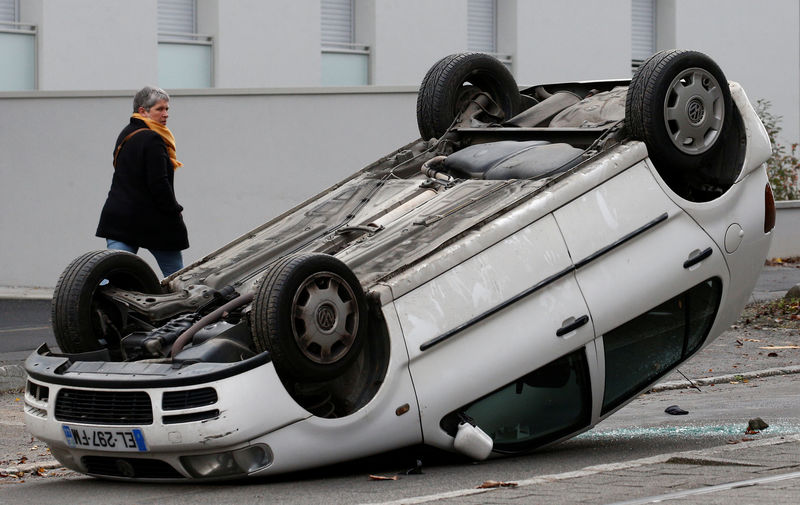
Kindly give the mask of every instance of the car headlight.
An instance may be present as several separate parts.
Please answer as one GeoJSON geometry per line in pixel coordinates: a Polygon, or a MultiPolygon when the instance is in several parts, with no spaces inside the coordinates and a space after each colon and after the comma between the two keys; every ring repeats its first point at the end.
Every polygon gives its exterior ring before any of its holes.
{"type": "Polygon", "coordinates": [[[182,463],[188,472],[195,478],[205,478],[228,477],[239,475],[244,476],[263,468],[272,463],[274,457],[271,450],[267,445],[259,444],[236,450],[209,454],[186,456],[180,458],[182,463]]]}

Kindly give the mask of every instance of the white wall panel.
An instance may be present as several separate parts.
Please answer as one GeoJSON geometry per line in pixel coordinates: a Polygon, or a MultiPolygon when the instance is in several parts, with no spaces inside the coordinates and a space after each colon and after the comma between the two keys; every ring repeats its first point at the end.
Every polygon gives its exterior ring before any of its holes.
{"type": "Polygon", "coordinates": [[[100,3],[96,0],[23,0],[21,6],[22,22],[38,25],[38,48],[39,90],[71,90],[124,89],[156,83],[157,79],[157,0],[104,0],[100,3]],[[152,20],[152,23],[142,23],[143,19],[152,20]]]}
{"type": "Polygon", "coordinates": [[[556,2],[544,2],[518,1],[516,18],[517,46],[514,63],[517,79],[521,84],[532,84],[540,82],[557,82],[592,79],[613,79],[630,77],[631,19],[630,9],[630,0],[609,0],[601,2],[586,2],[578,0],[564,0],[556,2]]]}
{"type": "MultiPolygon", "coordinates": [[[[415,88],[373,90],[362,93],[339,93],[327,90],[290,94],[284,91],[172,93],[169,125],[176,137],[178,158],[186,165],[175,173],[176,195],[184,210],[191,246],[184,254],[187,265],[417,137],[415,114],[415,88]]],[[[0,126],[0,228],[0,286],[54,286],[60,271],[75,257],[85,251],[105,248],[105,241],[93,236],[111,181],[113,144],[120,130],[128,122],[134,90],[126,93],[6,94],[0,100],[3,117],[0,126]]],[[[141,255],[155,266],[147,251],[141,255]]]]}
{"type": "Polygon", "coordinates": [[[467,15],[466,0],[406,0],[404,1],[376,1],[374,7],[374,40],[367,42],[371,47],[374,66],[372,83],[380,85],[413,85],[418,86],[430,66],[443,57],[450,54],[467,50],[467,15]]]}
{"type": "Polygon", "coordinates": [[[318,86],[320,82],[320,3],[316,1],[274,0],[267,2],[260,0],[239,0],[235,1],[199,0],[199,31],[215,36],[215,86],[219,88],[254,88],[284,86],[318,86]]]}
{"type": "Polygon", "coordinates": [[[800,3],[796,0],[772,0],[768,2],[754,2],[747,0],[675,0],[675,46],[681,48],[699,50],[708,54],[718,63],[729,79],[739,82],[746,91],[750,100],[764,99],[772,101],[772,113],[783,117],[783,143],[788,144],[800,141],[800,3]]]}

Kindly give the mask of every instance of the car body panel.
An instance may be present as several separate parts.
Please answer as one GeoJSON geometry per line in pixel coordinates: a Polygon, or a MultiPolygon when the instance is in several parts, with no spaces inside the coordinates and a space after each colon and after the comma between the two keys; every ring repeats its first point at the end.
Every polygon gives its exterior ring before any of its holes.
{"type": "Polygon", "coordinates": [[[554,213],[578,267],[576,276],[591,311],[596,331],[600,335],[633,316],[653,307],[679,292],[715,275],[728,277],[723,256],[712,240],[700,227],[669,199],[655,181],[644,163],[640,163],[554,213]],[[682,267],[691,256],[707,249],[714,251],[709,257],[689,268],[682,267]],[[635,196],[627,195],[634,186],[637,190],[635,196]],[[602,261],[596,261],[599,254],[604,256],[602,261]]]}
{"type": "MultiPolygon", "coordinates": [[[[109,478],[152,480],[217,479],[281,473],[334,463],[420,443],[455,451],[458,426],[471,411],[498,442],[494,455],[532,449],[562,440],[594,426],[725,330],[747,301],[769,247],[771,232],[765,228],[767,180],[764,163],[771,152],[767,135],[740,86],[730,82],[735,127],[725,146],[736,146],[712,172],[727,185],[697,199],[674,179],[693,177],[650,158],[646,143],[629,138],[619,122],[621,89],[615,89],[615,118],[556,128],[483,124],[453,127],[442,139],[413,141],[173,275],[162,283],[168,293],[136,298],[138,293],[104,292],[114,304],[155,323],[194,312],[211,297],[241,299],[289,289],[294,262],[327,254],[341,262],[363,289],[363,345],[338,375],[304,378],[288,373],[280,338],[301,340],[298,334],[264,336],[277,311],[270,297],[236,307],[230,323],[254,348],[230,362],[202,361],[204,342],[188,342],[192,359],[182,359],[180,352],[129,363],[106,354],[62,355],[43,347],[28,359],[29,385],[25,395],[25,417],[31,433],[48,443],[55,457],[73,470],[109,478]],[[543,178],[484,180],[479,168],[467,179],[440,172],[435,160],[472,145],[501,140],[504,154],[513,139],[525,141],[525,161],[542,161],[543,178]],[[54,415],[61,391],[109,394],[145,393],[152,400],[152,424],[97,422],[89,408],[64,421],[54,415]],[[641,358],[660,360],[659,338],[671,345],[655,374],[612,381],[625,355],[614,351],[636,341],[636,324],[645,318],[678,320],[689,308],[690,295],[704,297],[699,316],[664,330],[657,328],[636,351],[649,353],[641,358]],[[149,450],[146,456],[70,447],[63,427],[140,428],[149,450]],[[203,388],[215,390],[215,402],[165,409],[163,397],[203,388]],[[583,153],[551,171],[552,156],[536,160],[535,148],[542,141],[569,143],[557,154],[583,153]],[[237,471],[213,473],[236,455],[250,459],[237,471]]],[[[559,93],[610,91],[626,81],[547,85],[559,93]]],[[[329,310],[303,320],[296,294],[289,327],[328,322],[329,310]]],[[[350,311],[357,305],[348,297],[336,303],[350,311]]],[[[538,87],[525,90],[534,104],[538,87]]],[[[590,100],[571,107],[592,107],[590,100]]]]}

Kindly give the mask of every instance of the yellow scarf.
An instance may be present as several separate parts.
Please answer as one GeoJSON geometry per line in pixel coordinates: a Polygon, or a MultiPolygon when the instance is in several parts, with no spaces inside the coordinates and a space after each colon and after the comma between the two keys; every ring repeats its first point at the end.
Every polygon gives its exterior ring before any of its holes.
{"type": "Polygon", "coordinates": [[[144,121],[148,128],[159,134],[166,146],[170,160],[173,164],[174,171],[176,169],[184,164],[177,160],[176,153],[176,145],[174,137],[170,130],[164,125],[145,117],[138,113],[133,113],[132,117],[144,121]]]}

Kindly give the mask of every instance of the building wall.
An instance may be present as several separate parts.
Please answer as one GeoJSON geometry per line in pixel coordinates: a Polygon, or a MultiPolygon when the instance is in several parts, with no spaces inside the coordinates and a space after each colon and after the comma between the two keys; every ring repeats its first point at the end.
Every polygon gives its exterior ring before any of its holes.
{"type": "MultiPolygon", "coordinates": [[[[317,89],[321,79],[320,4],[311,0],[198,0],[198,32],[213,36],[215,88],[197,91],[173,90],[171,125],[178,139],[179,155],[186,164],[177,174],[178,199],[185,205],[192,246],[185,256],[190,262],[417,136],[415,114],[416,87],[427,70],[440,57],[467,49],[467,0],[356,0],[356,42],[370,46],[371,86],[354,90],[317,89]]],[[[0,285],[52,286],[64,264],[84,250],[104,247],[92,234],[111,178],[111,146],[130,111],[130,99],[137,88],[158,82],[157,0],[20,0],[22,22],[37,25],[38,91],[0,94],[0,285]]],[[[680,47],[705,51],[720,63],[728,78],[743,84],[751,100],[770,99],[773,113],[783,117],[784,143],[800,141],[800,4],[795,0],[658,0],[657,49],[680,47]]],[[[536,0],[499,0],[498,5],[498,52],[512,55],[512,70],[521,85],[558,81],[623,78],[630,75],[630,1],[536,0]]]]}
{"type": "MultiPolygon", "coordinates": [[[[169,125],[176,137],[178,158],[186,165],[175,173],[176,196],[182,204],[192,246],[183,254],[187,265],[417,137],[415,111],[416,87],[394,88],[383,87],[358,92],[315,88],[289,94],[283,90],[185,92],[172,94],[169,125]]],[[[0,154],[0,238],[0,286],[52,287],[67,263],[85,251],[105,248],[105,241],[93,235],[111,180],[113,142],[131,114],[132,91],[105,93],[21,93],[0,95],[0,154]]],[[[148,253],[141,254],[158,270],[148,253]]]]}
{"type": "Polygon", "coordinates": [[[670,20],[667,14],[663,14],[664,28],[660,23],[658,28],[665,31],[664,48],[676,47],[694,49],[705,52],[717,62],[729,78],[742,84],[751,100],[764,99],[772,102],[772,113],[783,116],[783,142],[787,144],[800,140],[800,3],[796,0],[772,0],[768,2],[754,2],[747,0],[658,0],[659,7],[674,11],[674,19],[670,20]]]}
{"type": "Polygon", "coordinates": [[[221,0],[198,0],[198,32],[214,36],[215,53],[215,86],[219,88],[257,88],[283,86],[318,86],[320,82],[320,2],[288,0],[238,0],[234,2],[221,0]]]}
{"type": "MultiPolygon", "coordinates": [[[[466,2],[459,0],[442,0],[434,2],[427,0],[409,0],[402,2],[374,2],[374,18],[366,20],[366,25],[374,27],[372,38],[365,41],[371,48],[372,52],[371,56],[373,83],[379,85],[418,85],[432,64],[448,54],[465,51],[467,47],[467,15],[466,2]]],[[[360,19],[357,12],[356,23],[358,28],[360,19]]]]}
{"type": "Polygon", "coordinates": [[[522,83],[559,82],[592,79],[617,79],[630,77],[631,44],[630,13],[630,2],[626,0],[608,0],[601,2],[587,2],[579,0],[563,0],[556,2],[539,2],[517,1],[516,48],[513,56],[517,80],[522,83]]]}
{"type": "Polygon", "coordinates": [[[71,0],[67,2],[55,0],[20,0],[20,17],[22,21],[37,26],[38,65],[38,89],[43,90],[92,90],[125,89],[133,87],[133,83],[155,83],[157,79],[157,23],[142,23],[143,19],[157,19],[157,0],[138,0],[134,2],[127,0],[71,0]]]}

